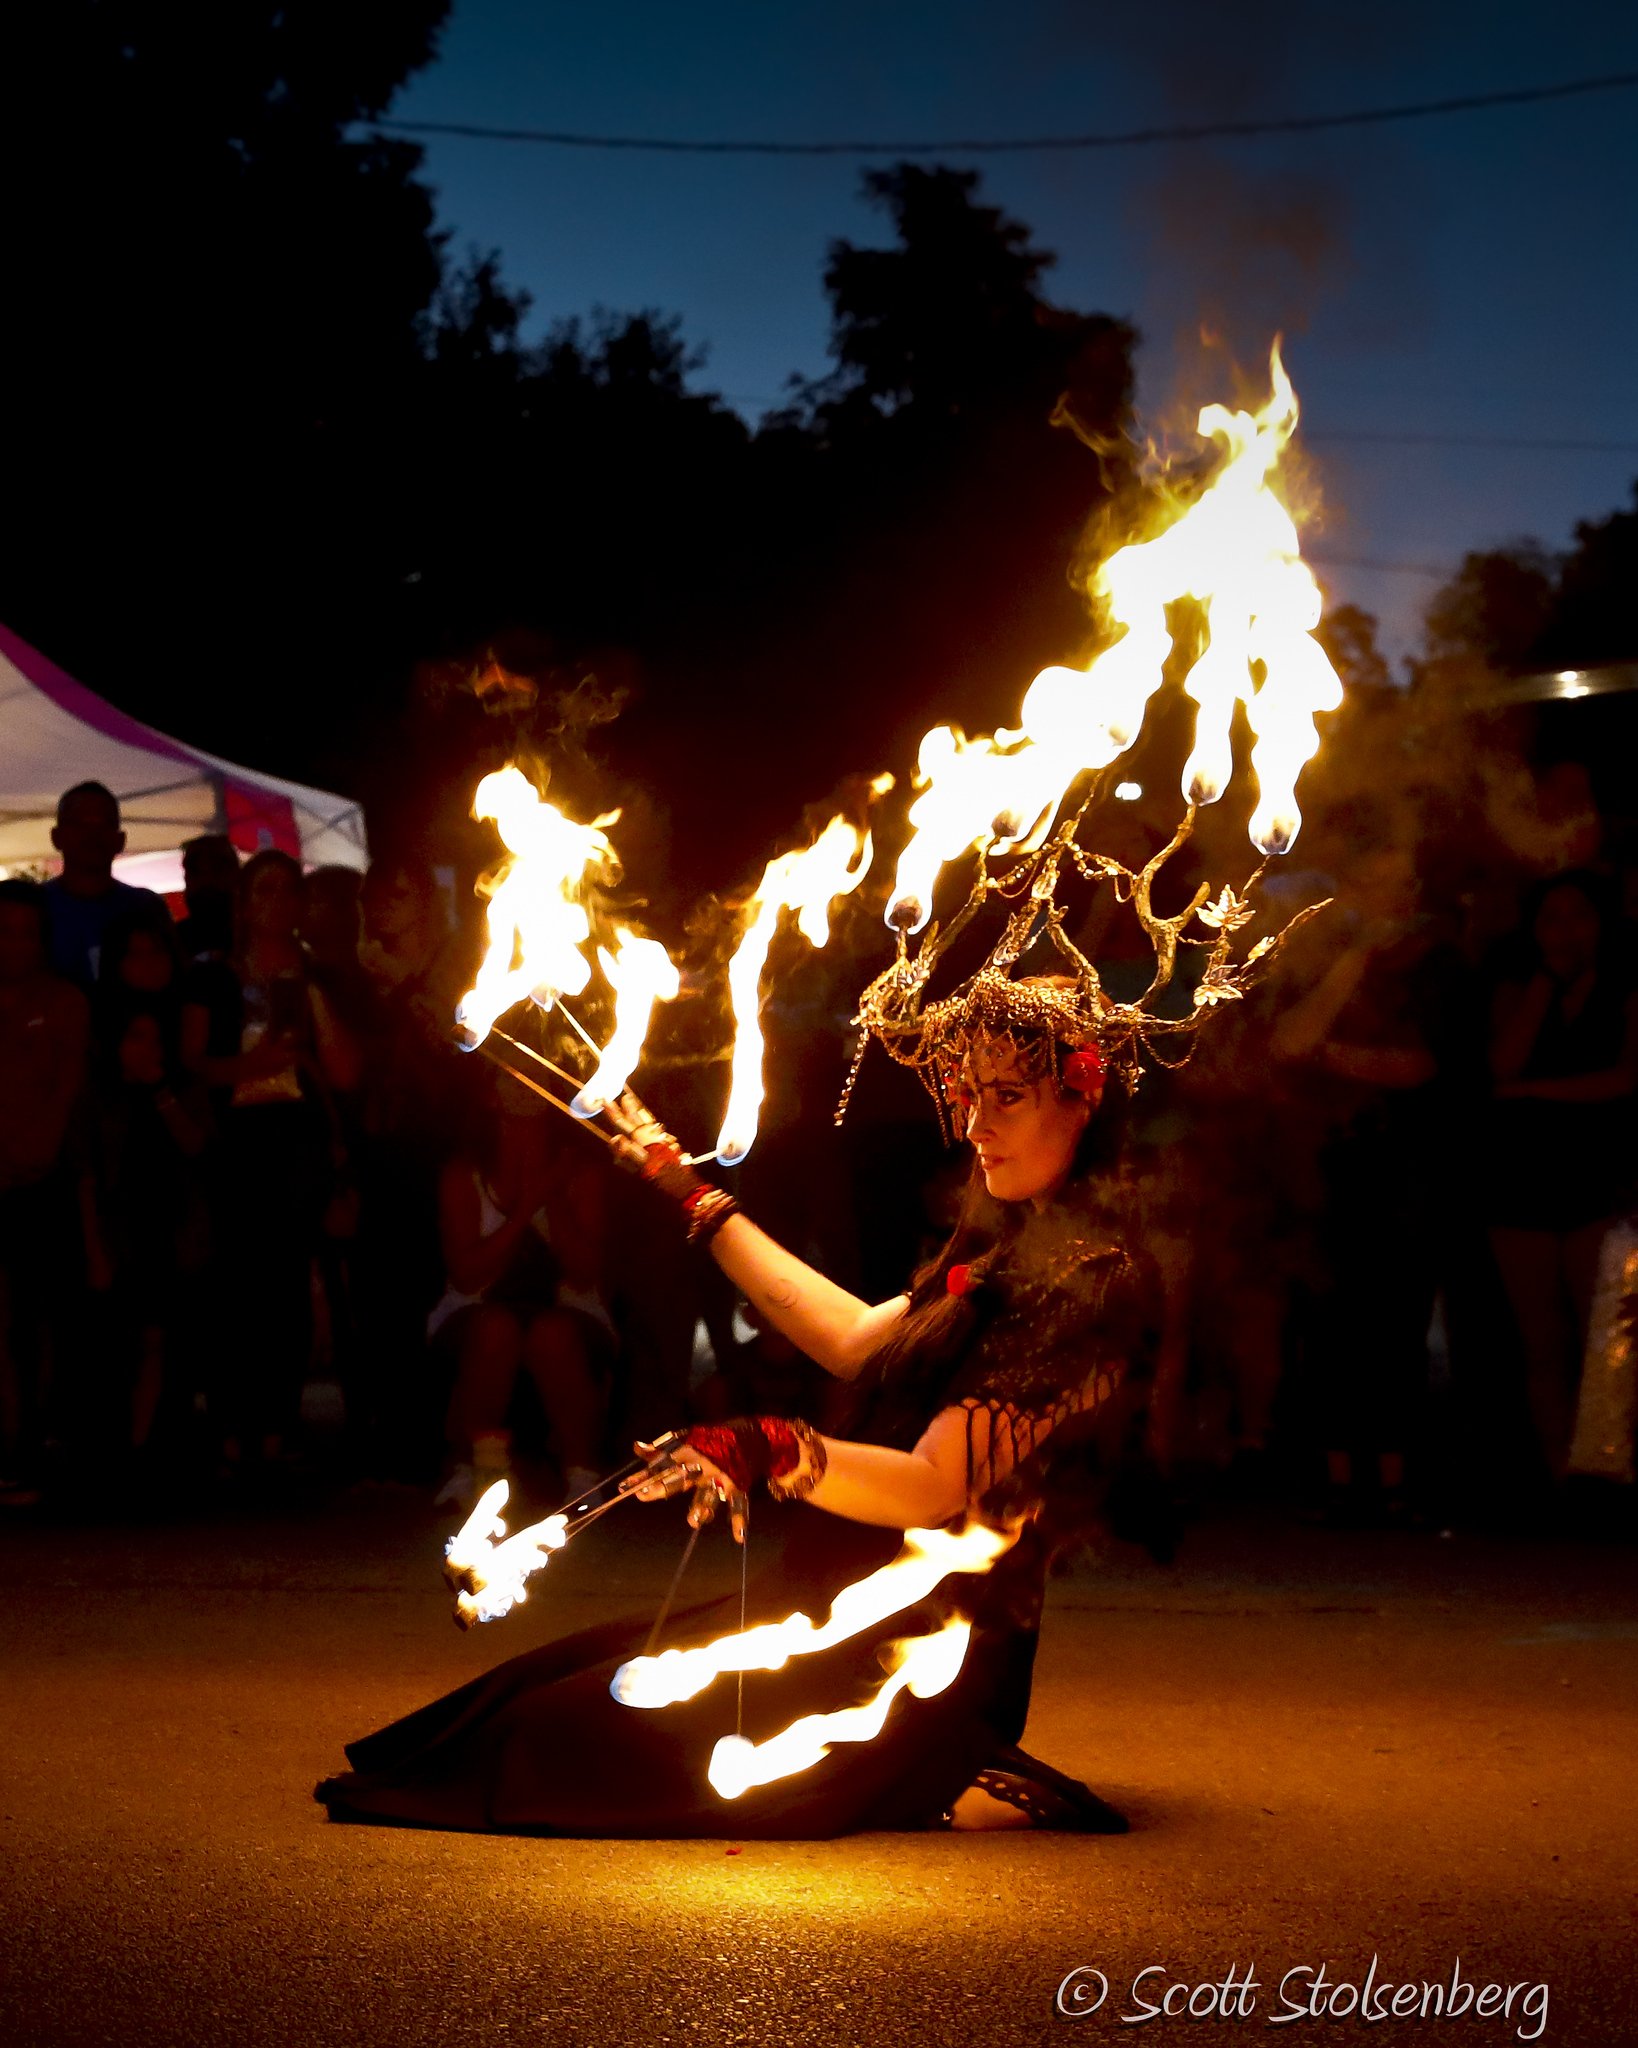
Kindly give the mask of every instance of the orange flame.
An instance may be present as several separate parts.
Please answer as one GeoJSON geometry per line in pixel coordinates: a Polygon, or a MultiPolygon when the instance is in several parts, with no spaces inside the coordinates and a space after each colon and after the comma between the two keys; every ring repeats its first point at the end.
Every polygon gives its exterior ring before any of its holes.
{"type": "Polygon", "coordinates": [[[926,785],[910,815],[914,832],[900,863],[888,922],[917,931],[930,913],[933,881],[943,863],[984,842],[1006,849],[1023,834],[1042,830],[1077,776],[1109,766],[1136,741],[1174,645],[1166,616],[1168,604],[1192,596],[1204,610],[1210,638],[1184,681],[1198,708],[1195,743],[1182,782],[1190,804],[1215,802],[1231,779],[1234,706],[1244,702],[1256,741],[1251,761],[1260,794],[1249,835],[1264,854],[1288,852],[1301,825],[1294,785],[1319,744],[1313,717],[1341,705],[1341,682],[1313,635],[1321,614],[1321,592],[1301,558],[1296,526],[1271,483],[1298,420],[1298,405],[1276,344],[1271,356],[1271,397],[1257,414],[1208,405],[1197,418],[1200,438],[1217,444],[1222,460],[1207,486],[1190,505],[1171,508],[1161,532],[1117,550],[1099,567],[1091,589],[1120,636],[1083,671],[1055,665],[1038,674],[1023,701],[1020,730],[972,741],[939,727],[922,742],[921,779],[926,785]]]}
{"type": "Polygon", "coordinates": [[[986,1571],[1012,1544],[1015,1535],[972,1522],[956,1532],[940,1529],[906,1529],[903,1551],[885,1566],[839,1591],[823,1626],[798,1613],[779,1623],[762,1624],[691,1649],[674,1649],[628,1662],[617,1671],[610,1690],[625,1705],[657,1708],[692,1698],[722,1673],[781,1669],[791,1656],[814,1654],[845,1640],[923,1598],[949,1573],[986,1571]]]}
{"type": "Polygon", "coordinates": [[[575,1113],[585,1118],[597,1115],[609,1101],[618,1099],[640,1057],[655,1006],[678,996],[680,973],[661,944],[617,927],[613,950],[599,948],[599,963],[616,996],[615,1027],[594,1071],[570,1104],[575,1113]]]}
{"type": "Polygon", "coordinates": [[[715,1744],[707,1772],[708,1781],[721,1796],[732,1800],[751,1787],[796,1774],[822,1759],[834,1743],[870,1740],[880,1732],[893,1699],[906,1688],[919,1699],[936,1696],[952,1683],[960,1671],[972,1629],[969,1621],[952,1617],[941,1631],[896,1645],[901,1660],[871,1700],[854,1708],[800,1718],[776,1735],[756,1744],[737,1736],[723,1737],[715,1744]]]}
{"type": "MultiPolygon", "coordinates": [[[[622,1704],[656,1708],[693,1698],[723,1672],[779,1671],[791,1657],[813,1654],[848,1639],[923,1599],[951,1572],[986,1572],[1016,1539],[1016,1534],[969,1521],[960,1529],[906,1529],[903,1550],[885,1566],[839,1591],[822,1626],[798,1613],[779,1623],[763,1624],[701,1646],[633,1659],[616,1672],[610,1691],[622,1704]]],[[[895,1645],[901,1661],[872,1699],[859,1707],[802,1718],[760,1745],[729,1736],[716,1744],[707,1775],[721,1796],[732,1799],[751,1786],[794,1774],[822,1759],[833,1742],[868,1740],[878,1733],[893,1699],[902,1689],[929,1698],[951,1683],[960,1669],[970,1632],[969,1623],[953,1617],[941,1632],[895,1645]]]]}
{"type": "Polygon", "coordinates": [[[749,907],[749,921],[728,967],[730,1003],[735,1032],[729,1100],[717,1144],[717,1157],[730,1166],[741,1162],[754,1144],[764,1092],[763,1039],[760,1023],[762,971],[785,912],[794,912],[797,928],[814,948],[823,948],[829,939],[831,907],[858,887],[871,864],[872,842],[869,830],[838,814],[810,847],[784,854],[769,862],[749,907]]]}
{"type": "Polygon", "coordinates": [[[604,828],[617,820],[617,811],[581,826],[541,797],[519,767],[511,765],[484,777],[473,796],[473,816],[493,820],[510,856],[491,889],[486,921],[487,947],[474,984],[458,1006],[457,1018],[472,1045],[480,1043],[503,1012],[529,996],[546,1008],[561,995],[579,993],[590,978],[590,965],[582,949],[592,931],[584,899],[594,885],[614,879],[618,864],[604,828]]]}
{"type": "Polygon", "coordinates": [[[508,1482],[501,1478],[483,1493],[465,1524],[446,1544],[446,1574],[458,1588],[456,1603],[459,1618],[467,1625],[498,1619],[527,1598],[525,1581],[567,1542],[567,1520],[557,1513],[508,1537],[501,1513],[509,1496],[508,1482]]]}

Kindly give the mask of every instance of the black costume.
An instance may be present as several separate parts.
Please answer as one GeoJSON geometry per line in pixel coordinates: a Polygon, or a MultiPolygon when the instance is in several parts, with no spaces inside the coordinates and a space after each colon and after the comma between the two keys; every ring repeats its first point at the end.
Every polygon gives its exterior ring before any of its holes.
{"type": "MultiPolygon", "coordinates": [[[[706,1781],[713,1744],[735,1728],[735,1681],[723,1676],[690,1701],[655,1709],[622,1706],[609,1693],[615,1670],[645,1647],[649,1617],[614,1621],[530,1651],[347,1749],[353,1770],[316,1788],[334,1818],[490,1831],[584,1836],[798,1838],[933,1825],[983,1769],[997,1765],[1024,1774],[1082,1811],[1082,1825],[1120,1825],[1086,1789],[1015,1751],[1025,1724],[1047,1561],[1069,1533],[1085,1532],[1141,1433],[1147,1276],[1081,1197],[1011,1222],[957,1274],[967,1291],[947,1291],[952,1252],[917,1286],[909,1315],[864,1371],[851,1439],[910,1449],[936,1412],[960,1404],[968,1416],[969,1491],[984,1517],[1025,1513],[1021,1535],[988,1573],[946,1578],[924,1602],[835,1647],[744,1678],[743,1735],[760,1742],[804,1716],[862,1704],[881,1686],[885,1644],[936,1630],[952,1611],[974,1622],[959,1676],[929,1700],[899,1693],[874,1740],[837,1744],[812,1768],[725,1800],[706,1781]]],[[[750,1581],[747,1625],[802,1612],[821,1622],[837,1592],[898,1554],[902,1532],[848,1521],[807,1504],[753,1510],[753,1528],[778,1520],[787,1538],[778,1564],[750,1581]]],[[[710,1641],[738,1628],[737,1599],[728,1596],[679,1612],[662,1640],[665,1649],[710,1641]]]]}

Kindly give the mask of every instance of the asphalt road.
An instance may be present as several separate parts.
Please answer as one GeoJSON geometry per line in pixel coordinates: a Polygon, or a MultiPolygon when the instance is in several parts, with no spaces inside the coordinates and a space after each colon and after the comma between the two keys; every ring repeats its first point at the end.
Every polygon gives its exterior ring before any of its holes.
{"type": "MultiPolygon", "coordinates": [[[[391,2048],[686,2042],[1013,2044],[1068,2038],[1313,2043],[1638,2043],[1638,1562],[1632,1549],[1411,1535],[1320,1535],[1274,1519],[1222,1521],[1198,1531],[1174,1568],[1107,1563],[1054,1584],[1028,1742],[1130,1812],[1129,1837],[881,1835],[823,1843],[550,1841],[330,1826],[308,1794],[348,1739],[548,1634],[654,1601],[676,1555],[662,1509],[630,1511],[557,1561],[524,1611],[466,1637],[449,1627],[434,1526],[416,1503],[351,1497],[317,1515],[154,1529],[0,1528],[0,2048],[391,2044],[391,2048]],[[1391,2017],[1393,1987],[1452,1982],[1517,1986],[1510,2016],[1391,2017]],[[1054,2015],[1059,1985],[1075,1969],[1108,1977],[1104,2003],[1073,2022],[1054,2015]],[[1167,1989],[1232,2016],[1142,2017],[1167,1989]],[[1372,2022],[1344,2013],[1376,1957],[1372,2022]]],[[[705,1579],[731,1568],[723,1535],[694,1569],[705,1579]]]]}

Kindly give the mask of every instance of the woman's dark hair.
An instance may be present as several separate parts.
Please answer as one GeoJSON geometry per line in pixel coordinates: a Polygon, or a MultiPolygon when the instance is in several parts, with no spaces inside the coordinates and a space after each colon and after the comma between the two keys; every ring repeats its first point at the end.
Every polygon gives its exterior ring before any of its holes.
{"type": "Polygon", "coordinates": [[[184,964],[175,922],[164,907],[147,904],[126,912],[112,922],[100,955],[98,980],[103,985],[119,980],[125,959],[134,938],[140,933],[152,938],[163,950],[171,964],[173,986],[179,983],[184,964]]]}
{"type": "Polygon", "coordinates": [[[151,994],[118,986],[100,991],[94,1014],[93,1069],[101,1086],[117,1089],[122,1080],[120,1053],[132,1025],[139,1020],[151,1020],[159,1033],[164,1061],[164,1080],[173,1084],[181,1074],[180,1031],[180,1003],[169,993],[151,994]]]}
{"type": "Polygon", "coordinates": [[[234,910],[234,944],[236,953],[242,952],[245,938],[248,906],[257,878],[270,869],[281,869],[287,872],[299,890],[302,880],[302,871],[299,861],[279,848],[263,848],[249,858],[239,871],[234,910]]]}

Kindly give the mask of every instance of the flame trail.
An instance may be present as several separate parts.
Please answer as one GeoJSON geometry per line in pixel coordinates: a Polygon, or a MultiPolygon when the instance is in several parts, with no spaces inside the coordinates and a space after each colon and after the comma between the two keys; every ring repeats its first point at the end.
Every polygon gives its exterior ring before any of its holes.
{"type": "Polygon", "coordinates": [[[932,1697],[945,1690],[959,1673],[971,1633],[970,1622],[953,1617],[940,1632],[901,1643],[902,1659],[870,1701],[856,1708],[803,1717],[758,1745],[736,1736],[721,1738],[714,1747],[706,1776],[723,1798],[736,1798],[749,1788],[804,1771],[825,1756],[834,1742],[868,1741],[880,1732],[893,1699],[906,1688],[919,1698],[932,1697]]]}
{"type": "Polygon", "coordinates": [[[942,1579],[954,1572],[986,1571],[1011,1545],[1016,1536],[971,1522],[957,1532],[939,1529],[907,1529],[903,1551],[885,1566],[839,1591],[822,1626],[801,1614],[719,1638],[710,1644],[633,1659],[618,1669],[610,1688],[623,1705],[658,1708],[694,1697],[723,1672],[781,1670],[790,1657],[816,1653],[841,1642],[925,1597],[942,1579]]]}
{"type": "MultiPolygon", "coordinates": [[[[716,1149],[718,1158],[730,1166],[741,1162],[754,1144],[764,1092],[762,1031],[760,1021],[762,971],[785,912],[794,912],[797,929],[816,948],[823,948],[829,938],[831,906],[860,886],[871,863],[872,842],[869,830],[838,814],[808,848],[783,854],[769,862],[749,906],[749,921],[728,967],[730,1005],[735,1031],[729,1098],[716,1149]]],[[[877,788],[890,783],[891,778],[878,778],[877,788]]]]}

